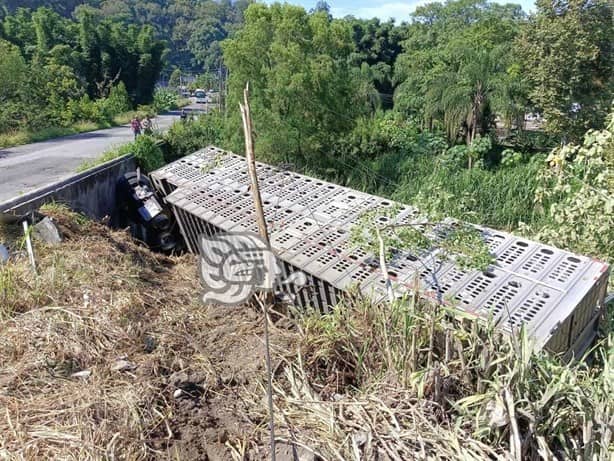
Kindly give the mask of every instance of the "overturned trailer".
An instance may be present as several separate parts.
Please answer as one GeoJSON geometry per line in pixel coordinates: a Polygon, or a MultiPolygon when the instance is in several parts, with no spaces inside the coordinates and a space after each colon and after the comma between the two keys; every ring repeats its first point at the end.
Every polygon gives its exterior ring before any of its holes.
{"type": "MultiPolygon", "coordinates": [[[[496,261],[486,272],[463,270],[450,262],[441,262],[434,275],[431,262],[437,259],[437,254],[414,255],[400,249],[389,263],[388,272],[397,293],[418,289],[422,296],[441,300],[473,316],[494,321],[499,329],[510,332],[524,325],[539,347],[555,353],[565,353],[568,357],[581,355],[595,338],[603,307],[610,267],[605,263],[495,230],[477,226],[496,261]]],[[[420,218],[416,208],[316,179],[257,162],[257,170],[271,245],[280,263],[284,277],[301,272],[308,282],[305,286],[285,286],[299,307],[312,306],[324,312],[337,303],[350,287],[357,287],[376,302],[386,298],[385,280],[374,256],[354,247],[349,240],[351,227],[365,211],[395,206],[401,206],[395,221],[409,223],[420,218]]],[[[208,147],[151,173],[152,183],[172,209],[190,251],[197,252],[199,234],[211,235],[221,231],[258,231],[245,158],[214,147],[208,147]]]]}

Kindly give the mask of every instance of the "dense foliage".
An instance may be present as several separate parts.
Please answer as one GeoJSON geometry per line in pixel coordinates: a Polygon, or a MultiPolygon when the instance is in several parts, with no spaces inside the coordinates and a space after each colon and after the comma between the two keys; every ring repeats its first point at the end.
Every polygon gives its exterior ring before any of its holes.
{"type": "Polygon", "coordinates": [[[614,32],[611,3],[588,0],[555,1],[537,0],[537,14],[532,16],[517,39],[517,45],[524,76],[530,84],[530,99],[542,111],[546,119],[546,129],[568,140],[580,141],[586,129],[599,127],[603,121],[612,100],[614,52],[614,32]]]}
{"type": "Polygon", "coordinates": [[[360,67],[362,75],[373,81],[382,106],[386,108],[392,108],[393,95],[396,88],[396,83],[393,77],[393,71],[397,58],[402,50],[401,43],[407,32],[407,25],[403,24],[399,26],[395,25],[393,21],[382,22],[378,19],[364,20],[352,18],[348,20],[352,29],[352,36],[355,46],[355,50],[351,57],[353,65],[360,67]]]}
{"type": "Polygon", "coordinates": [[[539,185],[536,196],[537,203],[544,207],[544,211],[550,219],[548,224],[539,229],[538,236],[542,239],[559,246],[570,247],[587,254],[600,255],[614,261],[614,112],[610,112],[607,128],[599,131],[591,130],[586,133],[581,144],[569,144],[553,150],[548,157],[548,167],[541,172],[539,185]]]}
{"type": "Polygon", "coordinates": [[[42,6],[50,8],[67,18],[81,14],[82,9],[89,11],[97,21],[109,21],[127,27],[133,25],[140,27],[147,25],[151,27],[156,40],[165,40],[170,52],[168,58],[168,65],[198,71],[203,67],[207,69],[218,69],[221,64],[221,55],[220,42],[240,26],[243,12],[251,0],[223,1],[207,0],[82,0],[76,1],[38,0],[19,1],[9,0],[0,0],[0,11],[4,4],[11,13],[20,7],[35,9],[42,6]]]}
{"type": "Polygon", "coordinates": [[[436,3],[417,8],[412,25],[409,29],[408,38],[403,44],[404,52],[400,55],[395,68],[396,77],[401,83],[395,97],[398,109],[411,116],[417,117],[428,127],[438,127],[445,130],[449,139],[454,140],[462,136],[469,145],[476,136],[483,135],[492,127],[496,112],[510,119],[518,115],[514,110],[521,104],[520,77],[512,65],[511,43],[517,33],[524,15],[520,7],[512,5],[500,5],[483,1],[468,2],[460,1],[444,5],[436,3]]]}
{"type": "MultiPolygon", "coordinates": [[[[288,159],[290,155],[299,158],[313,157],[318,150],[329,144],[335,136],[351,128],[355,117],[365,110],[363,89],[360,80],[349,64],[349,59],[353,46],[350,26],[345,22],[333,21],[323,12],[308,15],[301,7],[276,4],[270,7],[256,3],[246,10],[245,27],[224,44],[225,62],[230,70],[229,89],[230,93],[229,106],[234,108],[241,99],[245,82],[249,81],[252,92],[251,104],[258,136],[258,150],[276,160],[288,159]]],[[[233,110],[231,120],[232,128],[239,126],[239,114],[233,110]]],[[[241,131],[233,130],[241,138],[241,131]]],[[[236,146],[243,142],[237,139],[236,146]]]]}
{"type": "MultiPolygon", "coordinates": [[[[258,155],[265,159],[290,163],[295,167],[346,184],[416,204],[430,212],[437,212],[497,227],[514,229],[522,222],[539,227],[551,221],[550,213],[543,213],[558,197],[547,195],[543,204],[535,203],[547,152],[552,145],[570,138],[573,132],[551,129],[555,120],[548,106],[536,96],[560,92],[559,80],[535,77],[541,71],[527,69],[527,53],[540,56],[547,41],[526,40],[532,34],[546,35],[570,22],[586,32],[587,28],[576,16],[581,13],[593,18],[592,48],[591,60],[568,67],[562,62],[551,63],[570,84],[582,84],[596,95],[582,99],[572,92],[562,104],[578,104],[582,113],[592,112],[592,117],[567,117],[572,125],[582,118],[582,126],[597,129],[602,127],[598,109],[611,94],[612,73],[604,75],[604,66],[611,71],[612,50],[602,43],[612,32],[612,12],[607,3],[598,0],[579,13],[573,2],[553,14],[542,5],[535,14],[527,16],[519,6],[490,3],[484,0],[460,0],[417,7],[411,22],[399,25],[351,18],[333,19],[324,6],[310,12],[288,5],[252,5],[245,11],[245,26],[223,44],[225,63],[230,72],[225,124],[219,127],[225,145],[241,152],[243,148],[238,102],[242,101],[245,83],[249,81],[258,155]],[[546,133],[542,132],[541,120],[530,125],[524,115],[533,111],[546,117],[546,133]],[[394,107],[386,112],[387,95],[394,90],[394,107]]],[[[574,47],[584,44],[568,44],[572,54],[574,47]]]]}
{"type": "Polygon", "coordinates": [[[15,14],[7,15],[0,24],[0,74],[4,82],[0,91],[0,133],[20,129],[36,130],[51,126],[67,126],[83,119],[98,123],[109,123],[115,116],[132,108],[134,104],[150,103],[153,98],[154,88],[163,65],[164,43],[154,38],[153,29],[149,26],[125,26],[120,23],[97,19],[89,9],[80,9],[74,20],[63,17],[47,8],[40,8],[35,11],[18,9],[15,14]]]}
{"type": "MultiPolygon", "coordinates": [[[[594,153],[593,144],[581,146],[581,136],[587,129],[602,130],[606,110],[612,98],[612,7],[605,1],[538,2],[536,12],[528,15],[519,6],[478,0],[457,0],[420,6],[405,23],[333,17],[327,4],[319,1],[312,11],[285,4],[253,4],[249,1],[181,0],[154,1],[90,0],[79,4],[32,0],[27,6],[52,8],[28,11],[9,1],[2,25],[0,76],[6,83],[0,90],[0,130],[107,119],[136,103],[152,102],[159,111],[176,105],[177,97],[171,90],[160,90],[153,96],[153,85],[165,62],[163,38],[169,50],[166,71],[171,89],[181,86],[221,89],[221,112],[173,127],[164,142],[167,160],[212,143],[242,152],[243,138],[238,104],[248,81],[258,156],[264,160],[291,164],[294,168],[418,205],[430,213],[439,213],[512,230],[522,223],[537,232],[556,222],[570,222],[571,217],[559,210],[569,205],[562,191],[578,192],[572,185],[552,186],[553,176],[544,159],[553,146],[574,140],[578,146],[555,151],[555,157],[564,151],[569,166],[583,149],[594,153]],[[194,81],[184,78],[197,68],[200,76],[194,81]]],[[[543,238],[584,250],[589,225],[583,233],[576,229],[565,240],[540,233],[543,238]]],[[[599,174],[584,181],[598,189],[599,174]]],[[[603,256],[607,241],[593,246],[603,256]]]]}

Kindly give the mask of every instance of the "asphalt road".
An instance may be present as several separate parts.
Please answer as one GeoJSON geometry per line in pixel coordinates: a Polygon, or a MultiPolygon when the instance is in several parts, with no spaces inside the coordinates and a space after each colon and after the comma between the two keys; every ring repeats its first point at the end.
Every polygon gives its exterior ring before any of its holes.
{"type": "MultiPolygon", "coordinates": [[[[85,161],[98,158],[103,153],[111,148],[133,140],[133,134],[128,125],[79,134],[16,147],[0,149],[0,204],[31,191],[65,179],[75,174],[78,167],[85,161]]],[[[169,128],[173,122],[179,120],[179,112],[175,111],[158,117],[153,121],[156,128],[163,131],[169,128]]],[[[203,105],[193,104],[185,108],[189,111],[203,110],[203,105]]]]}

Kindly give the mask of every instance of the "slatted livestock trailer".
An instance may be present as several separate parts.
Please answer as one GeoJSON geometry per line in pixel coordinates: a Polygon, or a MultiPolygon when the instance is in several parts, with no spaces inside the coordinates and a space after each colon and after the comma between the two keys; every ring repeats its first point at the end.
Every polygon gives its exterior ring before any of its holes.
{"type": "MultiPolygon", "coordinates": [[[[423,297],[440,300],[476,317],[493,320],[499,329],[510,332],[524,324],[538,347],[570,357],[582,354],[595,338],[606,292],[609,268],[605,263],[492,229],[477,226],[496,261],[486,272],[460,269],[450,262],[442,262],[435,271],[432,262],[437,260],[436,252],[418,257],[399,248],[389,263],[388,271],[397,293],[418,289],[423,297]]],[[[353,246],[349,239],[351,227],[365,211],[399,206],[395,221],[404,223],[419,222],[420,216],[417,209],[382,198],[257,162],[257,171],[271,243],[285,276],[301,271],[308,281],[307,285],[287,288],[298,307],[312,306],[326,313],[351,287],[357,287],[376,302],[386,299],[385,282],[375,256],[353,246]]],[[[152,182],[173,211],[190,251],[198,252],[198,235],[229,231],[258,231],[245,158],[214,147],[208,147],[151,173],[152,182]]]]}

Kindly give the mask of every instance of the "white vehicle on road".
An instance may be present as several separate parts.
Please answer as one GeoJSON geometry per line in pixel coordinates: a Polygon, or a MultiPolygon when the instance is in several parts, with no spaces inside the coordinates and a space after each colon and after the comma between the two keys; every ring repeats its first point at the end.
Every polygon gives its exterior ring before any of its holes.
{"type": "Polygon", "coordinates": [[[203,104],[208,102],[208,98],[205,90],[201,89],[197,89],[195,92],[195,102],[199,104],[203,104]]]}

